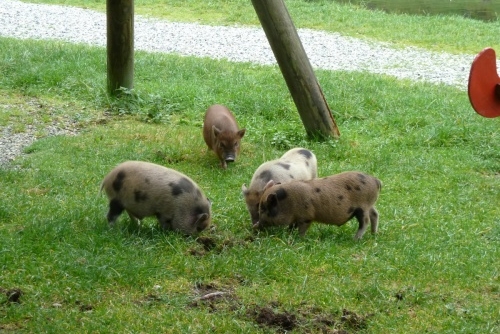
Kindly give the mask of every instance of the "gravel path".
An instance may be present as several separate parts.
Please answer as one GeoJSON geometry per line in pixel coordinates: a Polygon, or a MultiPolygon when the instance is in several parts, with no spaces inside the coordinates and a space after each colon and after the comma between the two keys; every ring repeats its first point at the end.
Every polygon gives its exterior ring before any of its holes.
{"type": "MultiPolygon", "coordinates": [[[[401,78],[453,85],[465,91],[469,72],[473,56],[432,52],[410,47],[404,49],[391,47],[388,43],[369,42],[335,33],[329,33],[307,29],[299,29],[299,34],[313,67],[330,70],[366,71],[373,73],[382,73],[401,78]]],[[[275,60],[264,33],[261,28],[229,26],[222,27],[185,23],[177,23],[147,18],[135,15],[135,49],[156,52],[173,53],[189,56],[209,57],[217,59],[222,58],[237,62],[250,62],[262,64],[275,64],[275,60]]],[[[0,36],[11,37],[22,39],[41,39],[60,40],[106,47],[106,17],[104,13],[73,7],[24,3],[17,0],[0,0],[0,36]]],[[[13,136],[8,128],[0,129],[0,165],[5,164],[19,154],[21,148],[31,143],[35,138],[31,131],[13,136]]],[[[66,128],[62,123],[61,128],[66,128]]],[[[57,133],[57,127],[53,132],[57,133]]]]}

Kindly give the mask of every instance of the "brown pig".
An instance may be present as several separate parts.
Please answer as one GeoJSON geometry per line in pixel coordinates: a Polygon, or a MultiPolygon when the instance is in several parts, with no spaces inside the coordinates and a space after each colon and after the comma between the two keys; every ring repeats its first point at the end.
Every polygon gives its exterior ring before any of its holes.
{"type": "Polygon", "coordinates": [[[303,236],[313,221],[340,226],[344,224],[355,216],[359,223],[359,228],[355,236],[356,241],[361,239],[369,224],[371,225],[371,232],[376,234],[378,227],[378,213],[374,206],[381,189],[381,182],[377,178],[360,172],[350,171],[322,178],[304,181],[293,181],[283,184],[271,184],[267,185],[259,205],[259,220],[253,228],[264,228],[270,226],[283,226],[298,227],[300,236],[303,236]]]}
{"type": "Polygon", "coordinates": [[[258,222],[259,217],[258,212],[259,202],[267,183],[271,181],[275,183],[284,183],[293,180],[309,180],[317,177],[317,159],[313,152],[307,149],[298,147],[291,149],[277,159],[265,162],[259,166],[253,175],[248,189],[244,183],[242,186],[242,191],[251,219],[253,225],[258,222]]]}
{"type": "Polygon", "coordinates": [[[140,220],[149,216],[155,216],[164,230],[176,230],[188,235],[195,235],[207,228],[210,224],[211,209],[211,203],[196,183],[185,175],[175,170],[151,163],[138,161],[127,161],[117,166],[106,175],[100,188],[105,191],[109,199],[109,210],[107,216],[108,222],[112,225],[125,209],[132,221],[140,220]]]}
{"type": "Polygon", "coordinates": [[[235,162],[240,150],[240,142],[245,133],[246,129],[239,129],[235,117],[228,108],[222,105],[215,104],[209,107],[206,112],[203,125],[203,137],[208,147],[216,153],[221,163],[221,167],[225,169],[227,168],[227,162],[235,162]]]}

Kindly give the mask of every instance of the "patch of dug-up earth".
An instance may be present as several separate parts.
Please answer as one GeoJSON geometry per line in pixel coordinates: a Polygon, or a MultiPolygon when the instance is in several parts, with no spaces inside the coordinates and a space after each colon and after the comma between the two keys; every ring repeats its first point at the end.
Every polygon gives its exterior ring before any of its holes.
{"type": "Polygon", "coordinates": [[[372,314],[362,315],[344,308],[340,314],[327,312],[317,307],[305,305],[293,310],[287,310],[277,302],[273,301],[265,305],[251,305],[244,307],[234,292],[236,286],[222,286],[217,283],[198,283],[195,287],[194,292],[196,296],[189,306],[195,308],[206,308],[212,313],[229,311],[239,313],[238,310],[245,309],[247,311],[238,315],[246,320],[255,322],[258,326],[276,331],[278,333],[286,333],[294,330],[298,332],[305,333],[345,334],[357,332],[366,329],[369,318],[373,316],[372,314]]]}

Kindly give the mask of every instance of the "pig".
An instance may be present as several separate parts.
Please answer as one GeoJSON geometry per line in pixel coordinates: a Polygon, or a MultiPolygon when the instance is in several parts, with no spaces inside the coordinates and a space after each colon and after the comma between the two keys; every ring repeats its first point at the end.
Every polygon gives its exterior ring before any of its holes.
{"type": "Polygon", "coordinates": [[[203,125],[203,137],[209,149],[213,150],[219,159],[222,168],[226,170],[228,162],[234,162],[239,154],[240,150],[240,142],[246,132],[245,128],[239,130],[235,117],[228,108],[222,105],[215,104],[209,107],[206,112],[203,125]]]}
{"type": "Polygon", "coordinates": [[[256,224],[259,218],[258,212],[259,202],[265,187],[268,182],[283,183],[293,180],[309,180],[317,177],[317,159],[313,152],[304,148],[293,148],[277,159],[263,163],[255,170],[248,189],[244,183],[242,186],[242,191],[246,205],[251,217],[252,225],[256,224]]]}
{"type": "Polygon", "coordinates": [[[371,225],[371,232],[376,234],[378,227],[378,213],[374,206],[382,186],[381,181],[374,177],[357,171],[349,171],[327,177],[304,181],[292,181],[282,184],[271,183],[267,185],[259,204],[259,220],[253,227],[257,229],[273,226],[281,226],[298,227],[299,235],[303,236],[313,221],[341,226],[354,217],[359,221],[359,228],[353,239],[357,240],[361,239],[369,224],[371,225]]]}
{"type": "Polygon", "coordinates": [[[137,221],[149,216],[156,216],[161,227],[165,230],[175,230],[188,235],[196,235],[208,227],[211,221],[211,203],[196,183],[187,176],[175,170],[151,163],[139,161],[127,161],[118,165],[106,175],[101,184],[101,191],[104,190],[109,200],[109,210],[107,216],[108,223],[112,226],[123,211],[127,212],[132,221],[137,221]]]}

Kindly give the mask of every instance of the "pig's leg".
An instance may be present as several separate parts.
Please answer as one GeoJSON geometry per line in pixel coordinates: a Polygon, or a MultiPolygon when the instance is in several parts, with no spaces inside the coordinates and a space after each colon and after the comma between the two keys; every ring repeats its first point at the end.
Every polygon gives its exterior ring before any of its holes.
{"type": "Polygon", "coordinates": [[[124,208],[121,202],[117,199],[112,199],[109,204],[109,210],[107,216],[108,223],[113,226],[119,216],[123,212],[124,208]]]}
{"type": "Polygon", "coordinates": [[[299,233],[300,236],[304,236],[306,232],[310,226],[311,225],[311,221],[307,221],[305,222],[295,223],[294,225],[298,227],[299,233]]]}
{"type": "Polygon", "coordinates": [[[163,215],[159,214],[156,215],[159,223],[162,229],[166,231],[167,230],[172,230],[172,219],[171,217],[167,217],[163,215]]]}
{"type": "Polygon", "coordinates": [[[355,214],[357,219],[359,223],[359,227],[357,232],[355,236],[355,240],[360,240],[365,232],[370,222],[370,220],[369,213],[361,208],[358,208],[355,214]]]}
{"type": "Polygon", "coordinates": [[[371,231],[372,235],[373,234],[377,233],[378,229],[378,213],[377,211],[373,206],[370,210],[371,231]]]}
{"type": "Polygon", "coordinates": [[[134,215],[134,214],[127,210],[126,211],[131,221],[138,226],[140,226],[140,219],[134,215]]]}

